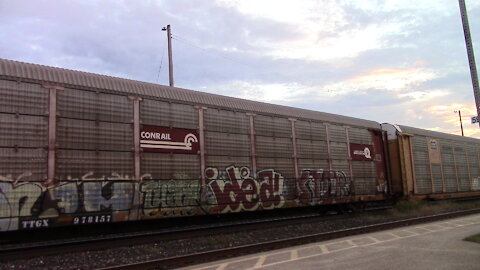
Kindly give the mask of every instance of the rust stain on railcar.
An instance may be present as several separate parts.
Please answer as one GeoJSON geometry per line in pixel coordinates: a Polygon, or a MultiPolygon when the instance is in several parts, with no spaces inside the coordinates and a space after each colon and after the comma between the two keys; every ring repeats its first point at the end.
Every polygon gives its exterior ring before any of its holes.
{"type": "Polygon", "coordinates": [[[384,159],[385,155],[385,151],[383,141],[383,134],[380,130],[380,132],[373,131],[372,137],[374,146],[373,160],[375,164],[375,170],[377,185],[377,193],[387,193],[386,172],[386,163],[384,159]]]}

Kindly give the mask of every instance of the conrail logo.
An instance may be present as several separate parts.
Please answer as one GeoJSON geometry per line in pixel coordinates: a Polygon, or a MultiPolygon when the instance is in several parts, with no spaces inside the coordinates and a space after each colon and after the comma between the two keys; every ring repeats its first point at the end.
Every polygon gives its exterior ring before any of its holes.
{"type": "Polygon", "coordinates": [[[367,147],[365,147],[363,151],[361,150],[356,150],[352,153],[354,153],[354,155],[359,155],[363,156],[368,159],[369,159],[373,158],[371,156],[371,152],[369,148],[367,147]]]}
{"type": "Polygon", "coordinates": [[[199,151],[198,136],[196,130],[151,126],[142,126],[140,133],[140,145],[143,150],[149,152],[169,152],[188,153],[195,154],[199,151]]]}
{"type": "Polygon", "coordinates": [[[166,140],[171,140],[171,137],[169,133],[148,132],[147,132],[144,131],[140,133],[141,139],[149,139],[166,140]]]}
{"type": "Polygon", "coordinates": [[[372,145],[360,144],[350,143],[350,153],[352,160],[361,161],[374,161],[373,157],[375,156],[374,149],[372,145]]]}

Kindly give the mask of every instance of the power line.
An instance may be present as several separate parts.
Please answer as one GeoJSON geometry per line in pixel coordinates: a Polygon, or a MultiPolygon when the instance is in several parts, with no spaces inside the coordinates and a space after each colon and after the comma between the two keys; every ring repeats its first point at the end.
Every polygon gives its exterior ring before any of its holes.
{"type": "MultiPolygon", "coordinates": [[[[166,46],[164,45],[163,47],[161,59],[157,75],[156,82],[157,83],[159,83],[159,79],[160,75],[163,62],[163,59],[165,54],[165,50],[166,46]]],[[[163,44],[165,44],[164,40],[162,43],[163,44]]]]}
{"type": "MultiPolygon", "coordinates": [[[[287,78],[284,74],[282,74],[275,72],[271,72],[269,73],[265,72],[265,68],[247,63],[234,58],[228,57],[224,55],[217,53],[213,50],[210,50],[197,45],[195,42],[191,41],[180,36],[176,34],[172,34],[172,39],[183,43],[196,48],[204,52],[214,56],[217,57],[223,58],[230,61],[237,63],[252,69],[253,68],[255,72],[267,75],[278,77],[285,80],[289,81],[293,81],[291,78],[287,78]]],[[[329,90],[326,92],[330,92],[333,90],[329,90]]],[[[293,79],[294,82],[296,80],[294,79],[293,79]]]]}
{"type": "Polygon", "coordinates": [[[261,68],[260,66],[256,66],[249,63],[243,62],[233,58],[213,52],[212,51],[201,47],[197,45],[193,42],[186,39],[177,35],[172,34],[172,38],[175,40],[182,42],[183,42],[189,45],[197,48],[205,52],[215,56],[218,57],[238,63],[251,68],[261,68]]]}

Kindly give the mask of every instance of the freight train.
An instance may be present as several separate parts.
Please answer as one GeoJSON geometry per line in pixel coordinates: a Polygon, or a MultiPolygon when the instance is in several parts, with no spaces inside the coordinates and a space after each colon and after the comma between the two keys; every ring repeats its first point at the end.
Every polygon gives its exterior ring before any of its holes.
{"type": "Polygon", "coordinates": [[[480,196],[480,140],[326,113],[264,103],[70,70],[0,59],[0,231],[7,231],[127,221],[323,205],[385,201],[393,196],[409,198],[437,199],[480,196]]]}

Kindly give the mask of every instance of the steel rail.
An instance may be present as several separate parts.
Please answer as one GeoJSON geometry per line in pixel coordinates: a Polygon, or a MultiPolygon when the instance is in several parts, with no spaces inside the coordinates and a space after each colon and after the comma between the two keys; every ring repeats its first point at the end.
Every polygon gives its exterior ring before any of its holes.
{"type": "Polygon", "coordinates": [[[0,245],[0,262],[8,260],[28,258],[45,255],[53,255],[68,252],[99,250],[116,246],[139,244],[144,244],[149,242],[184,239],[194,237],[200,237],[206,235],[211,235],[212,232],[219,233],[224,233],[240,231],[247,229],[260,229],[275,226],[284,226],[294,224],[309,222],[324,221],[337,218],[342,218],[342,216],[326,216],[315,214],[305,214],[294,216],[279,217],[264,219],[256,219],[245,221],[228,222],[212,224],[207,224],[199,226],[191,226],[173,229],[166,229],[151,231],[121,233],[109,235],[94,236],[64,239],[27,243],[0,245]]]}

